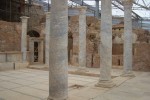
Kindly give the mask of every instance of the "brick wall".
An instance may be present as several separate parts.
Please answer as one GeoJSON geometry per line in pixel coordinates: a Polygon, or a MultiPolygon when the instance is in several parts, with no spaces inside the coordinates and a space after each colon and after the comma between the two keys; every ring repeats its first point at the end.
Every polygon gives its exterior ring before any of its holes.
{"type": "Polygon", "coordinates": [[[21,35],[21,23],[9,22],[4,21],[0,21],[0,52],[9,51],[20,51],[20,47],[21,35]]]}
{"type": "MultiPolygon", "coordinates": [[[[136,38],[133,45],[133,68],[134,70],[138,70],[145,71],[150,70],[150,42],[149,44],[150,39],[150,35],[148,32],[148,31],[141,29],[134,29],[133,32],[137,37],[136,38]]],[[[99,34],[100,32],[100,21],[93,17],[87,17],[87,43],[86,50],[87,48],[86,55],[86,66],[89,67],[100,67],[100,55],[98,49],[100,38],[99,34]]],[[[72,53],[72,57],[70,57],[71,61],[71,64],[75,66],[78,66],[78,45],[78,34],[79,36],[78,29],[78,16],[74,16],[69,18],[69,32],[71,32],[73,37],[73,44],[72,53]]],[[[122,68],[123,64],[123,42],[121,43],[113,43],[113,44],[112,55],[113,53],[112,60],[113,68],[122,68]]],[[[119,36],[117,37],[121,38],[122,37],[123,29],[122,27],[120,30],[118,29],[113,30],[113,37],[119,36]]],[[[133,39],[134,41],[134,38],[133,39]]]]}
{"type": "Polygon", "coordinates": [[[146,43],[141,43],[139,44],[135,44],[134,52],[135,54],[134,53],[133,67],[134,70],[149,71],[150,71],[150,44],[146,43]]]}

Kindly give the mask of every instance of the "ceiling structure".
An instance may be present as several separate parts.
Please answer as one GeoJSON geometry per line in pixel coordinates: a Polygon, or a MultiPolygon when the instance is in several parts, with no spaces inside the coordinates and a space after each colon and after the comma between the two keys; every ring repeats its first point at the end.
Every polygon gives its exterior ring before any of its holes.
{"type": "MultiPolygon", "coordinates": [[[[132,10],[132,15],[133,19],[137,20],[141,27],[150,31],[150,0],[134,0],[132,10]]],[[[82,5],[83,6],[87,6],[88,10],[92,11],[95,15],[96,9],[96,0],[69,0],[68,2],[69,6],[78,6],[82,5]]],[[[123,0],[112,0],[112,15],[115,17],[124,17],[124,10],[123,3],[121,1],[123,0]]],[[[101,13],[101,0],[99,0],[99,16],[101,13]]]]}
{"type": "MultiPolygon", "coordinates": [[[[133,9],[132,14],[134,18],[141,19],[150,19],[150,0],[135,0],[133,4],[133,9]]],[[[95,1],[97,0],[69,0],[69,4],[72,6],[75,5],[73,6],[78,5],[83,5],[89,7],[87,8],[94,11],[96,10],[95,1]]],[[[120,16],[123,16],[123,12],[120,11],[124,11],[123,5],[121,1],[122,0],[112,0],[112,6],[113,10],[115,10],[116,12],[117,13],[113,12],[114,17],[115,16],[119,16],[120,13],[120,16]],[[118,13],[117,11],[118,10],[118,13]]],[[[100,1],[99,5],[99,9],[101,9],[101,0],[98,1],[100,1]]]]}
{"type": "MultiPolygon", "coordinates": [[[[150,19],[150,0],[134,0],[133,4],[133,8],[132,15],[133,13],[133,18],[142,19],[150,19]]],[[[94,12],[95,10],[96,12],[96,6],[95,2],[98,0],[68,0],[68,5],[71,6],[77,6],[81,5],[89,7],[88,8],[88,10],[90,10],[94,12]]],[[[121,1],[123,0],[112,0],[112,12],[113,16],[122,16],[123,18],[123,12],[124,10],[122,2],[121,1]]],[[[27,1],[32,2],[32,1],[36,2],[34,1],[42,2],[51,3],[51,0],[24,0],[27,1]]],[[[99,0],[99,11],[101,8],[101,0],[99,0]]]]}
{"type": "MultiPolygon", "coordinates": [[[[138,21],[144,29],[146,29],[150,30],[150,0],[134,0],[132,10],[132,15],[133,19],[139,20],[138,21]]],[[[97,10],[96,3],[97,0],[68,0],[68,4],[70,7],[79,6],[87,6],[88,10],[89,11],[95,15],[97,10]]],[[[123,3],[121,1],[123,0],[112,0],[112,15],[115,17],[124,17],[124,10],[123,3]]],[[[36,1],[48,3],[51,3],[51,0],[25,0],[28,1],[36,1]]],[[[99,17],[101,14],[101,0],[99,0],[99,17]]],[[[49,8],[48,6],[47,8],[49,8]]]]}

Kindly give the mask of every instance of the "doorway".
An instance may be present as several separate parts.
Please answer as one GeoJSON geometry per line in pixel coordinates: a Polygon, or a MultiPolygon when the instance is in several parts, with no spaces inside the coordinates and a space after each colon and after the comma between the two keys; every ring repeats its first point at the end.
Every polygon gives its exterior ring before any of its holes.
{"type": "Polygon", "coordinates": [[[38,62],[39,55],[38,46],[38,42],[34,42],[34,62],[38,62]]]}
{"type": "Polygon", "coordinates": [[[28,37],[28,48],[30,55],[29,56],[30,60],[30,64],[43,64],[44,62],[44,58],[43,60],[44,56],[43,58],[44,54],[44,39],[40,37],[40,34],[36,31],[32,30],[27,33],[28,37]]]}

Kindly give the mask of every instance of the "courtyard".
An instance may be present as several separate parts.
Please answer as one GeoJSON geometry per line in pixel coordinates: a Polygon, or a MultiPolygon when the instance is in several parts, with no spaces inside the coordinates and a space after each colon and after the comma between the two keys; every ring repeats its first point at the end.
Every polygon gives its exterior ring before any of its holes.
{"type": "MultiPolygon", "coordinates": [[[[122,70],[116,69],[112,69],[112,74],[113,78],[112,79],[116,86],[112,88],[109,88],[95,87],[95,85],[98,81],[99,77],[95,76],[99,73],[99,68],[87,68],[88,72],[86,73],[88,73],[94,74],[90,76],[87,74],[83,75],[71,74],[68,75],[68,86],[69,96],[68,100],[149,100],[150,96],[150,86],[149,88],[150,80],[150,72],[135,72],[133,73],[137,76],[132,78],[130,77],[120,77],[122,70]]],[[[49,72],[44,70],[30,69],[26,68],[25,69],[6,71],[0,72],[0,100],[47,100],[47,99],[49,92],[49,72]]],[[[69,73],[74,71],[78,69],[75,67],[69,67],[69,73]]]]}

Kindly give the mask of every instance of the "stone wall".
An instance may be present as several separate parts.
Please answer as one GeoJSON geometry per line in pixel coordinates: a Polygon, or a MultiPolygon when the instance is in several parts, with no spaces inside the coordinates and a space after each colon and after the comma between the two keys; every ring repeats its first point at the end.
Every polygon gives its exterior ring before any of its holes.
{"type": "Polygon", "coordinates": [[[69,45],[72,46],[68,48],[70,48],[69,51],[73,53],[69,55],[72,55],[72,57],[70,57],[70,63],[73,65],[78,66],[78,61],[79,47],[79,27],[78,29],[79,25],[78,16],[74,16],[69,18],[70,19],[69,22],[69,36],[67,36],[71,39],[70,37],[72,37],[73,41],[72,45],[74,46],[69,45]]]}
{"type": "MultiPolygon", "coordinates": [[[[133,29],[133,43],[150,43],[150,32],[147,30],[142,29],[138,28],[140,29],[133,29]]],[[[113,43],[118,44],[122,44],[123,42],[123,40],[124,36],[123,38],[124,30],[124,26],[122,21],[121,24],[114,25],[113,28],[112,33],[113,31],[113,43]]]]}
{"type": "Polygon", "coordinates": [[[112,54],[115,55],[122,55],[123,53],[123,44],[113,44],[112,50],[112,54]]]}
{"type": "MultiPolygon", "coordinates": [[[[148,71],[150,71],[150,44],[146,43],[137,43],[133,45],[133,70],[148,71]]],[[[122,68],[123,64],[123,54],[119,54],[121,55],[113,55],[113,66],[114,64],[113,68],[122,68]]]]}
{"type": "Polygon", "coordinates": [[[112,59],[113,68],[117,68],[118,69],[119,68],[120,69],[124,68],[122,67],[123,65],[123,55],[114,55],[113,54],[112,59]]]}
{"type": "Polygon", "coordinates": [[[20,51],[21,34],[21,23],[9,22],[4,21],[0,21],[0,52],[9,51],[20,51]]]}
{"type": "MultiPolygon", "coordinates": [[[[148,31],[141,29],[133,29],[133,69],[136,70],[140,70],[145,71],[150,70],[149,64],[150,54],[149,50],[150,42],[150,34],[148,31]],[[146,54],[146,58],[144,58],[145,56],[146,54]]],[[[87,46],[86,44],[87,52],[87,62],[86,66],[89,67],[94,67],[98,68],[100,65],[100,55],[98,50],[99,46],[100,38],[99,34],[100,30],[100,21],[93,17],[87,17],[87,46]]],[[[116,25],[113,26],[113,48],[112,52],[113,56],[112,55],[113,61],[112,59],[113,67],[114,68],[122,68],[123,64],[123,38],[124,26],[122,22],[120,24],[116,25]]],[[[78,54],[79,50],[78,45],[79,47],[78,38],[79,33],[78,26],[78,16],[71,16],[73,17],[69,17],[69,37],[70,35],[72,36],[73,44],[72,44],[73,46],[69,49],[71,54],[70,58],[70,64],[74,66],[78,66],[78,54]]]]}
{"type": "Polygon", "coordinates": [[[40,24],[41,24],[41,20],[43,17],[43,15],[45,19],[44,13],[45,14],[44,10],[42,6],[38,4],[35,4],[33,5],[29,8],[28,8],[26,7],[25,11],[25,15],[29,16],[30,18],[28,20],[28,30],[33,30],[33,28],[37,27],[37,31],[40,24]],[[29,9],[29,12],[28,10],[29,9]]]}
{"type": "Polygon", "coordinates": [[[133,65],[133,69],[135,70],[150,71],[150,44],[146,43],[139,43],[141,44],[137,43],[139,44],[135,44],[134,49],[134,55],[133,60],[134,58],[133,63],[134,61],[133,65]]]}
{"type": "MultiPolygon", "coordinates": [[[[86,18],[87,22],[87,45],[86,47],[87,51],[86,49],[87,55],[87,67],[98,67],[99,65],[98,43],[99,37],[99,33],[98,35],[99,31],[100,21],[96,19],[93,17],[88,17],[86,18]]],[[[79,28],[78,16],[71,16],[73,17],[69,17],[69,34],[72,35],[73,40],[73,44],[72,49],[71,47],[69,51],[70,51],[73,53],[69,55],[72,55],[72,57],[68,57],[71,59],[69,60],[72,65],[77,66],[78,66],[78,61],[79,45],[79,30],[78,26],[79,28]]]]}

